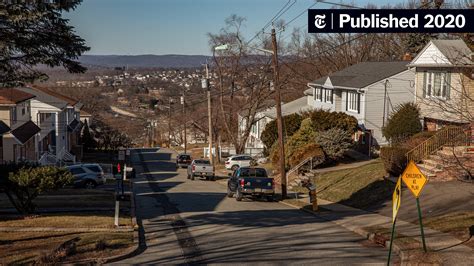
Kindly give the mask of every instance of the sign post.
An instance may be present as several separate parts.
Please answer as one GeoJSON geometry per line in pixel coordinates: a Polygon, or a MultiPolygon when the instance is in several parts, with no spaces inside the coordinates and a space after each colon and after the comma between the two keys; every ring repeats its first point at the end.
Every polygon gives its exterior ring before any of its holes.
{"type": "Polygon", "coordinates": [[[417,206],[419,221],[423,247],[424,252],[427,252],[423,226],[421,210],[419,200],[419,196],[423,188],[428,180],[415,164],[414,161],[410,161],[408,165],[404,171],[402,175],[402,179],[406,185],[410,190],[415,197],[417,206]]]}
{"type": "Polygon", "coordinates": [[[390,244],[387,265],[391,264],[390,263],[392,250],[393,242],[394,242],[395,228],[396,220],[399,208],[400,208],[402,191],[401,190],[401,178],[400,176],[396,184],[395,189],[392,196],[392,201],[393,217],[392,228],[390,244]]]}

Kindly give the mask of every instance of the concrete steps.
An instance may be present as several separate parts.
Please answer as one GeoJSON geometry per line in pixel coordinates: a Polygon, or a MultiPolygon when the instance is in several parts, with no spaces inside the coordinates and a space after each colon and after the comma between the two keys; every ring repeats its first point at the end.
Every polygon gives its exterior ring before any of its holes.
{"type": "Polygon", "coordinates": [[[466,168],[469,172],[474,173],[474,151],[469,150],[471,146],[457,146],[455,147],[444,147],[434,154],[423,160],[418,166],[423,173],[424,174],[433,181],[448,181],[457,179],[467,175],[466,168]]]}

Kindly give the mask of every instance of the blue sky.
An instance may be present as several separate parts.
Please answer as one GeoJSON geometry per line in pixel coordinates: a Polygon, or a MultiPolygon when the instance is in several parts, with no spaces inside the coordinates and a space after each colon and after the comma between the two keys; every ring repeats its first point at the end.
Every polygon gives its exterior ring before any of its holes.
{"type": "MultiPolygon", "coordinates": [[[[65,18],[69,18],[77,33],[86,40],[91,49],[87,54],[116,54],[125,55],[148,54],[210,54],[206,34],[210,32],[215,33],[224,25],[224,19],[232,14],[236,14],[247,19],[243,31],[248,40],[269,21],[289,0],[84,0],[82,4],[74,11],[65,14],[65,18]]],[[[290,20],[314,3],[314,0],[298,0],[282,17],[286,22],[290,20]]],[[[402,0],[360,0],[352,3],[361,7],[370,2],[379,6],[396,2],[402,2],[402,0]]],[[[293,27],[306,27],[307,16],[306,13],[292,23],[283,35],[288,35],[293,27]]],[[[314,8],[332,8],[329,4],[318,3],[314,8]]],[[[339,3],[339,0],[332,0],[332,2],[339,3]]]]}

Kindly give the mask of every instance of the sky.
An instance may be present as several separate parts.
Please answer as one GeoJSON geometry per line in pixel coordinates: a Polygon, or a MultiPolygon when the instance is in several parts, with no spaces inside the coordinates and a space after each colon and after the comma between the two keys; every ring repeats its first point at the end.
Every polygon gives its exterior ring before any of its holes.
{"type": "MultiPolygon", "coordinates": [[[[293,0],[83,0],[82,4],[75,10],[63,15],[70,20],[70,24],[75,27],[76,33],[87,41],[87,45],[92,48],[87,54],[104,55],[175,54],[210,55],[210,50],[208,43],[207,33],[217,33],[224,25],[224,19],[234,14],[247,18],[243,32],[247,40],[251,38],[289,1],[293,4],[293,0]]],[[[288,22],[313,4],[315,0],[298,0],[280,18],[288,22]]],[[[294,27],[302,27],[306,30],[307,14],[305,13],[289,25],[283,34],[283,38],[290,34],[294,27]]],[[[378,6],[403,2],[402,0],[356,0],[351,3],[358,6],[364,6],[369,2],[378,6]]],[[[312,8],[331,8],[332,4],[318,3],[312,8]]],[[[342,3],[338,0],[327,0],[336,3],[342,3]]]]}

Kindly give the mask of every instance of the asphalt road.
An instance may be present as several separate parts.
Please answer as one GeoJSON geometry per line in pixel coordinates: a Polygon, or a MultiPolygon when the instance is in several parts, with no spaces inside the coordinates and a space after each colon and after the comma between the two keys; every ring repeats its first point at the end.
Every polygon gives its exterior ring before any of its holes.
{"type": "Polygon", "coordinates": [[[239,203],[233,198],[225,198],[226,187],[216,182],[201,180],[192,181],[187,179],[185,169],[176,171],[173,152],[165,149],[141,149],[132,152],[132,160],[138,176],[134,181],[134,188],[136,196],[138,222],[143,226],[140,252],[131,258],[118,262],[120,264],[283,264],[386,264],[387,250],[369,244],[361,237],[337,225],[279,203],[273,202],[245,200],[239,203]]]}

